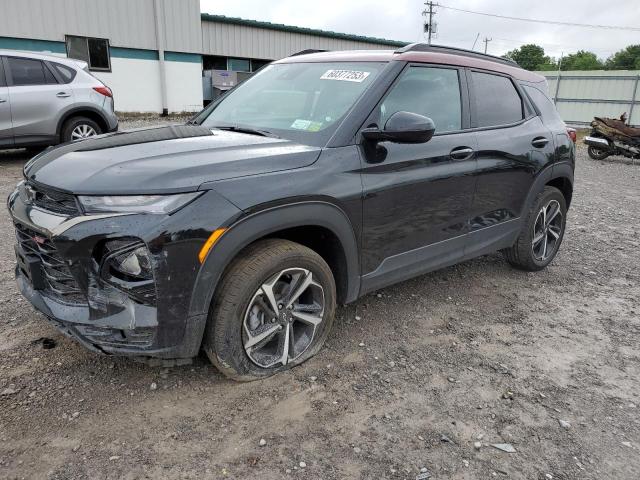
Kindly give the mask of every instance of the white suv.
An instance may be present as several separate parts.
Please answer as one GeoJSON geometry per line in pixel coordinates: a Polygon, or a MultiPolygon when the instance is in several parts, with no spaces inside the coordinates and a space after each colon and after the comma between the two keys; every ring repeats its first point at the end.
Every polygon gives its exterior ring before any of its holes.
{"type": "Polygon", "coordinates": [[[111,90],[88,72],[87,64],[83,61],[39,54],[4,50],[0,50],[0,147],[5,148],[53,145],[117,130],[118,120],[114,112],[114,104],[111,90]]]}

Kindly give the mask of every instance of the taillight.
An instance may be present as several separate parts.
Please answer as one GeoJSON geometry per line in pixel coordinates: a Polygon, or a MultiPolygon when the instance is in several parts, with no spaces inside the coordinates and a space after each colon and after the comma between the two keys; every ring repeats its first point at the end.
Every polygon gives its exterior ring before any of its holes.
{"type": "Polygon", "coordinates": [[[567,128],[567,132],[569,136],[573,143],[576,143],[577,139],[577,137],[576,130],[571,128],[567,128]]]}
{"type": "Polygon", "coordinates": [[[98,87],[93,87],[94,90],[99,93],[107,97],[113,97],[111,89],[105,86],[102,86],[98,87]]]}

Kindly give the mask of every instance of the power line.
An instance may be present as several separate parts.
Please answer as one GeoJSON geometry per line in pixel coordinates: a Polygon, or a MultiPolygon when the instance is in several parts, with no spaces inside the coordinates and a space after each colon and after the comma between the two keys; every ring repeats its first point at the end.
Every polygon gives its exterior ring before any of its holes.
{"type": "Polygon", "coordinates": [[[512,20],[520,21],[553,25],[569,26],[589,28],[636,31],[640,32],[640,28],[638,27],[617,26],[607,25],[585,24],[566,22],[547,20],[525,18],[500,15],[474,11],[441,5],[439,7],[455,11],[472,14],[498,18],[512,20]]]}

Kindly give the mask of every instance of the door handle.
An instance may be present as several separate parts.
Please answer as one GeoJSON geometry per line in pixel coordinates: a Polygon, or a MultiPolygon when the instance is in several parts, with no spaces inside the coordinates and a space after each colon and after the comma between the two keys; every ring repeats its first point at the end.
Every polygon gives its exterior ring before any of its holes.
{"type": "Polygon", "coordinates": [[[453,149],[450,153],[450,158],[454,160],[465,160],[471,157],[474,153],[474,149],[467,147],[458,147],[453,149]]]}
{"type": "Polygon", "coordinates": [[[0,99],[0,103],[4,103],[8,100],[5,99],[0,99]]]}
{"type": "Polygon", "coordinates": [[[546,146],[549,142],[549,141],[550,140],[545,137],[537,137],[532,140],[531,144],[536,148],[542,148],[546,146]]]}
{"type": "Polygon", "coordinates": [[[56,97],[61,98],[66,98],[71,96],[71,94],[66,92],[61,92],[57,93],[56,97]]]}

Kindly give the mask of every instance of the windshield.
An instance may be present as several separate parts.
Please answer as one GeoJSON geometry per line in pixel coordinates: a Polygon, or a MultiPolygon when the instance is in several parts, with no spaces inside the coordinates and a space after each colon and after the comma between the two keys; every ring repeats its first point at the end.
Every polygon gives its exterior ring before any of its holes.
{"type": "Polygon", "coordinates": [[[384,63],[334,62],[330,63],[306,63],[272,64],[262,69],[252,77],[228,93],[217,103],[202,113],[204,120],[198,119],[203,126],[211,128],[218,127],[233,127],[258,130],[303,143],[322,146],[330,138],[342,119],[362,93],[369,87],[383,67],[384,63]]]}

